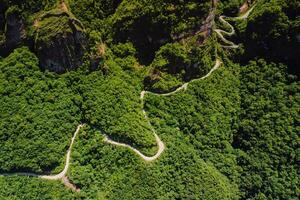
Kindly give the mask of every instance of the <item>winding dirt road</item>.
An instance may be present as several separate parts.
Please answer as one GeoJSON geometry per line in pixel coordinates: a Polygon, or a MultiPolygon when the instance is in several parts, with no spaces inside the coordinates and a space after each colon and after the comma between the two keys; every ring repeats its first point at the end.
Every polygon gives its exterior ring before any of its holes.
{"type": "MultiPolygon", "coordinates": [[[[78,191],[80,190],[68,180],[67,175],[68,170],[70,166],[70,162],[73,145],[76,138],[80,130],[85,124],[79,124],[77,128],[72,138],[71,137],[71,142],[69,147],[67,151],[65,165],[63,170],[59,174],[51,175],[43,175],[32,173],[22,172],[10,173],[6,173],[0,174],[0,176],[24,176],[37,177],[42,179],[51,180],[61,180],[67,187],[73,190],[78,191]]],[[[107,135],[103,135],[104,137],[104,142],[114,145],[129,148],[142,158],[145,162],[151,162],[159,158],[165,149],[165,144],[161,140],[152,126],[145,111],[142,107],[142,111],[145,118],[150,126],[155,137],[158,148],[158,150],[156,154],[150,157],[145,155],[135,148],[127,144],[114,141],[110,139],[107,135]]],[[[190,83],[195,81],[204,79],[210,76],[212,72],[219,68],[222,62],[218,58],[215,64],[208,74],[198,79],[195,79],[189,82],[184,84],[176,90],[172,92],[163,94],[159,94],[147,91],[142,91],[140,97],[144,108],[144,97],[146,93],[150,93],[155,95],[164,96],[169,96],[174,94],[178,92],[183,89],[186,90],[190,83]]]]}
{"type": "Polygon", "coordinates": [[[75,139],[80,130],[84,125],[85,124],[82,124],[78,125],[76,130],[71,140],[71,143],[67,151],[65,164],[64,168],[59,174],[53,175],[43,175],[32,173],[22,172],[10,173],[6,173],[0,174],[0,176],[24,176],[37,177],[42,179],[51,180],[60,180],[69,188],[70,188],[75,191],[79,191],[79,189],[68,180],[67,175],[68,170],[70,165],[70,161],[72,149],[74,142],[75,139]]]}
{"type": "Polygon", "coordinates": [[[63,170],[63,171],[58,174],[54,175],[41,175],[33,173],[20,172],[14,173],[6,173],[0,174],[0,176],[15,176],[13,175],[29,176],[38,177],[43,179],[52,180],[59,180],[66,176],[70,163],[71,153],[74,141],[77,135],[80,130],[84,125],[83,124],[79,124],[71,140],[71,143],[67,152],[66,157],[65,166],[63,170]]]}
{"type": "Polygon", "coordinates": [[[107,143],[118,146],[126,147],[132,150],[133,151],[143,159],[144,161],[149,162],[153,161],[160,157],[160,156],[164,150],[165,149],[165,145],[164,144],[156,133],[154,133],[155,138],[158,146],[158,150],[156,154],[155,155],[150,157],[146,156],[143,154],[138,150],[133,147],[130,146],[130,145],[123,143],[116,142],[110,139],[106,136],[105,137],[104,141],[107,143]]]}
{"type": "MultiPolygon", "coordinates": [[[[207,78],[216,70],[219,68],[222,63],[220,59],[216,59],[214,67],[210,71],[209,73],[202,77],[191,81],[184,84],[172,92],[161,94],[155,93],[148,91],[142,91],[140,95],[140,99],[142,102],[142,111],[146,120],[149,124],[155,137],[158,148],[157,153],[153,156],[149,157],[144,155],[140,151],[129,145],[124,143],[121,143],[111,140],[108,136],[104,135],[104,142],[114,145],[129,148],[142,158],[144,161],[149,162],[153,161],[159,158],[165,149],[165,144],[161,140],[152,126],[150,122],[144,109],[144,98],[147,93],[160,96],[170,96],[182,90],[186,90],[189,84],[193,82],[207,78]]],[[[67,174],[70,164],[72,149],[75,139],[80,130],[85,124],[79,124],[77,128],[72,138],[71,137],[71,142],[66,155],[66,159],[64,168],[59,174],[53,175],[43,175],[32,173],[21,172],[17,173],[6,173],[0,174],[0,176],[25,176],[36,177],[47,180],[61,180],[66,186],[66,187],[70,188],[75,191],[81,191],[77,187],[70,182],[67,177],[67,174]]],[[[220,16],[219,18],[222,23],[230,27],[231,31],[229,32],[223,30],[217,29],[214,30],[220,37],[223,42],[229,45],[223,47],[232,48],[238,48],[239,46],[228,40],[222,35],[232,36],[235,32],[234,27],[225,20],[225,16],[220,16]]],[[[255,5],[250,9],[242,16],[233,18],[235,20],[246,19],[254,8],[255,5]]]]}
{"type": "Polygon", "coordinates": [[[215,64],[211,70],[204,76],[200,78],[191,80],[190,82],[185,83],[181,86],[179,87],[174,91],[167,93],[159,94],[161,93],[156,93],[148,91],[142,91],[140,97],[143,100],[146,93],[150,93],[154,95],[161,96],[170,96],[177,93],[178,92],[182,90],[186,90],[187,89],[189,84],[196,81],[202,80],[210,76],[213,72],[219,68],[222,63],[220,59],[217,58],[215,62],[215,64]]]}
{"type": "Polygon", "coordinates": [[[56,175],[47,175],[39,176],[40,178],[50,180],[59,180],[63,178],[67,174],[69,167],[70,163],[71,153],[74,141],[81,128],[85,125],[83,124],[79,124],[71,140],[71,143],[67,152],[66,157],[65,167],[64,167],[63,171],[56,175]]]}
{"type": "MultiPolygon", "coordinates": [[[[209,73],[199,79],[195,79],[189,82],[184,84],[172,92],[163,94],[159,94],[147,91],[142,91],[140,97],[140,101],[141,99],[143,105],[142,110],[144,116],[152,130],[153,134],[155,137],[158,148],[158,150],[156,154],[150,157],[145,155],[135,148],[127,144],[118,142],[111,140],[108,136],[103,134],[104,138],[104,142],[114,145],[129,148],[142,158],[145,162],[151,162],[159,158],[165,149],[165,144],[161,140],[152,126],[144,108],[144,98],[146,93],[149,93],[160,96],[169,96],[174,94],[178,92],[183,89],[186,90],[189,84],[195,81],[204,79],[210,76],[212,72],[219,68],[222,63],[219,59],[216,59],[215,66],[211,69],[209,73]]],[[[67,177],[67,173],[69,169],[72,150],[74,142],[80,130],[85,124],[79,124],[77,128],[72,138],[71,137],[71,142],[69,147],[67,151],[65,165],[63,170],[59,174],[51,175],[43,175],[32,173],[22,172],[10,173],[6,173],[0,174],[0,176],[21,176],[36,177],[47,180],[61,180],[66,186],[74,191],[79,191],[81,190],[71,183],[67,177]]]]}
{"type": "Polygon", "coordinates": [[[180,91],[181,90],[186,90],[189,84],[195,81],[204,79],[210,76],[213,72],[214,71],[219,68],[219,66],[223,63],[218,59],[217,58],[214,66],[210,71],[209,73],[202,77],[198,79],[195,79],[189,82],[184,84],[172,92],[161,94],[155,93],[148,91],[142,91],[140,95],[140,98],[142,102],[142,111],[144,115],[145,118],[149,124],[155,137],[158,148],[158,149],[157,153],[153,156],[149,157],[144,155],[140,151],[129,145],[124,143],[121,143],[111,140],[108,136],[104,135],[104,141],[113,145],[119,146],[126,147],[132,150],[141,157],[144,161],[149,162],[153,161],[160,157],[163,152],[165,149],[165,145],[161,140],[152,126],[144,108],[144,100],[145,94],[150,93],[159,96],[169,96],[174,94],[180,91]]]}
{"type": "MultiPolygon", "coordinates": [[[[228,45],[222,45],[223,48],[230,48],[234,49],[239,48],[239,45],[237,45],[231,41],[230,41],[224,37],[224,35],[231,36],[235,34],[235,30],[233,26],[228,22],[224,19],[229,17],[223,16],[223,15],[219,17],[220,22],[224,24],[226,26],[230,28],[230,32],[219,29],[214,29],[214,30],[218,35],[223,42],[228,45]]],[[[247,12],[240,16],[236,17],[233,17],[230,19],[235,20],[243,20],[248,18],[250,14],[253,10],[255,8],[256,4],[254,4],[247,12]]]]}
{"type": "MultiPolygon", "coordinates": [[[[209,73],[202,77],[197,79],[192,80],[189,82],[185,83],[174,91],[167,93],[159,94],[161,93],[156,93],[148,91],[142,91],[140,94],[140,98],[142,102],[142,110],[145,118],[148,122],[150,126],[155,137],[158,148],[158,149],[157,153],[153,156],[149,157],[144,155],[140,151],[129,145],[124,143],[121,143],[111,140],[108,136],[104,135],[104,141],[110,144],[118,146],[126,147],[132,150],[141,157],[144,161],[149,162],[153,161],[160,157],[162,153],[165,149],[165,145],[161,140],[152,126],[148,118],[145,110],[144,109],[144,100],[145,96],[147,93],[159,96],[170,96],[182,90],[186,90],[187,89],[189,84],[193,82],[207,78],[216,70],[219,68],[222,63],[220,59],[217,58],[214,66],[209,72],[209,73]]],[[[237,48],[240,46],[226,39],[223,35],[224,34],[230,36],[234,35],[235,34],[235,30],[233,26],[225,20],[225,16],[220,16],[219,18],[221,22],[229,27],[230,27],[231,31],[229,32],[220,29],[216,29],[214,30],[220,37],[223,41],[225,43],[229,45],[230,46],[224,46],[222,47],[229,48],[237,48]]],[[[246,19],[252,11],[254,9],[255,5],[254,6],[241,16],[232,18],[235,20],[239,20],[246,19]]]]}

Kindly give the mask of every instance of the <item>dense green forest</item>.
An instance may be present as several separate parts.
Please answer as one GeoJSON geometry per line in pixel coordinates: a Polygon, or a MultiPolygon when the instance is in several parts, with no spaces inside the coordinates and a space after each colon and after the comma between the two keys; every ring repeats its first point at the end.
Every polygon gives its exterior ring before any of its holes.
{"type": "Polygon", "coordinates": [[[281,199],[300,199],[300,85],[299,81],[300,29],[300,2],[296,0],[82,0],[0,0],[0,199],[194,199],[242,199],[246,200],[281,199]],[[46,180],[36,175],[56,175],[62,172],[66,165],[67,151],[72,157],[64,178],[57,180],[46,180]],[[160,149],[155,133],[164,144],[162,153],[150,162],[142,158],[137,152],[147,157],[155,156],[160,149]],[[224,37],[239,46],[224,48],[226,41],[216,33],[215,29],[222,29],[224,37]],[[225,20],[234,26],[233,34],[229,34],[230,27],[218,19],[220,15],[226,15],[225,20]],[[71,139],[79,123],[84,125],[74,138],[74,144],[70,150],[71,139]],[[106,137],[113,141],[131,146],[120,146],[107,142],[106,137]],[[233,18],[246,15],[250,9],[249,17],[233,18]],[[70,184],[79,189],[72,191],[70,184]]]}
{"type": "Polygon", "coordinates": [[[1,149],[2,155],[0,159],[1,167],[1,171],[15,171],[26,170],[40,172],[58,167],[62,162],[64,158],[60,156],[65,154],[69,141],[75,129],[81,118],[81,113],[76,101],[79,97],[70,89],[65,77],[56,78],[54,74],[48,73],[44,73],[39,70],[37,57],[26,48],[18,48],[6,58],[0,62],[1,68],[1,80],[0,84],[1,102],[1,121],[0,125],[1,145],[1,149]]]}

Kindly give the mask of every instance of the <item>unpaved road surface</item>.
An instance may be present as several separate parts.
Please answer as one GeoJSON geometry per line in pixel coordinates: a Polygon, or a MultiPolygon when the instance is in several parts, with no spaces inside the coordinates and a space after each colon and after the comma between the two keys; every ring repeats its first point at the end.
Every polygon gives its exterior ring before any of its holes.
{"type": "MultiPolygon", "coordinates": [[[[214,30],[220,38],[226,45],[222,45],[223,48],[230,48],[234,49],[239,48],[239,45],[237,45],[231,41],[230,41],[224,37],[224,35],[231,36],[235,34],[235,30],[233,26],[228,22],[225,20],[226,16],[220,16],[219,18],[220,22],[224,24],[226,26],[230,28],[230,32],[219,29],[214,29],[214,30]]],[[[250,14],[253,10],[255,8],[256,4],[254,4],[247,12],[240,16],[231,18],[233,20],[243,20],[248,18],[250,14]]]]}
{"type": "MultiPolygon", "coordinates": [[[[66,157],[65,165],[63,170],[59,174],[53,175],[43,175],[32,173],[23,172],[13,173],[6,173],[0,174],[0,176],[26,176],[37,177],[42,179],[51,180],[60,180],[69,188],[75,191],[81,191],[77,187],[70,182],[67,177],[67,173],[69,168],[73,144],[77,135],[84,124],[79,124],[71,140],[71,143],[67,152],[66,157]]],[[[158,148],[158,150],[156,154],[150,157],[143,154],[140,151],[129,145],[124,143],[121,143],[111,140],[108,136],[104,135],[104,142],[114,145],[129,148],[142,158],[144,161],[149,162],[153,161],[159,158],[162,154],[165,149],[165,144],[161,140],[152,126],[147,116],[146,112],[143,107],[142,110],[145,118],[149,124],[155,137],[158,148]]],[[[195,79],[189,82],[184,84],[172,92],[161,94],[155,93],[148,91],[141,91],[140,98],[144,107],[144,99],[146,94],[149,93],[160,96],[170,96],[182,90],[186,90],[189,84],[195,81],[202,80],[209,77],[213,72],[219,68],[222,63],[220,59],[216,59],[214,67],[210,71],[209,73],[199,79],[195,79]]],[[[225,20],[226,16],[220,16],[219,18],[222,23],[227,26],[232,30],[229,32],[219,29],[214,30],[219,36],[223,42],[230,46],[222,46],[229,48],[238,48],[239,46],[230,41],[226,39],[223,35],[231,36],[235,34],[234,27],[225,20]]],[[[251,13],[255,6],[254,4],[246,13],[241,16],[232,18],[234,20],[242,20],[248,18],[249,14],[251,13]]]]}

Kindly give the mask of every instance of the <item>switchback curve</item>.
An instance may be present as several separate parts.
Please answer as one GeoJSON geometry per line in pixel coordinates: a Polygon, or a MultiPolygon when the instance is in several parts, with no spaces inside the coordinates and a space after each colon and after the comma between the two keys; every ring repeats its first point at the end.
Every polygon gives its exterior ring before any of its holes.
{"type": "Polygon", "coordinates": [[[72,138],[71,137],[71,142],[69,147],[67,151],[65,164],[64,168],[59,174],[51,175],[42,175],[34,173],[21,172],[11,173],[6,173],[0,174],[0,176],[24,176],[35,177],[48,180],[62,180],[62,181],[65,185],[73,190],[78,191],[80,190],[68,180],[67,175],[68,170],[70,165],[71,154],[73,145],[76,137],[80,130],[84,125],[85,124],[81,124],[79,125],[78,125],[76,130],[72,138]]]}
{"type": "MultiPolygon", "coordinates": [[[[216,59],[215,65],[206,76],[196,79],[184,84],[172,92],[161,94],[156,93],[148,91],[142,91],[140,95],[141,100],[143,105],[142,110],[145,118],[148,122],[151,127],[157,143],[158,149],[157,153],[153,156],[149,157],[144,155],[138,150],[131,146],[127,144],[117,142],[110,139],[105,135],[103,134],[104,138],[104,142],[114,145],[118,146],[122,146],[130,149],[140,156],[144,161],[150,162],[155,160],[159,158],[165,149],[165,144],[161,140],[152,126],[150,122],[144,109],[144,100],[145,94],[149,93],[160,96],[170,96],[182,90],[186,90],[189,84],[193,82],[198,80],[202,80],[210,76],[215,70],[219,68],[222,63],[220,59],[216,59]]],[[[11,173],[4,173],[0,174],[0,176],[26,176],[35,177],[47,180],[61,180],[68,187],[76,191],[81,191],[77,187],[70,183],[67,177],[67,174],[70,164],[71,155],[73,144],[77,135],[84,124],[79,124],[72,138],[71,139],[71,143],[69,147],[66,155],[66,159],[64,168],[59,174],[53,175],[42,175],[34,173],[21,172],[11,173]]],[[[213,30],[219,35],[223,42],[229,44],[229,46],[224,46],[222,47],[234,48],[238,48],[238,46],[232,42],[224,38],[223,34],[230,36],[236,33],[233,26],[226,21],[224,16],[220,16],[219,18],[221,22],[227,25],[232,30],[229,32],[218,29],[213,30]]],[[[254,8],[255,5],[250,9],[243,15],[239,17],[233,17],[234,20],[246,19],[254,8]]]]}
{"type": "MultiPolygon", "coordinates": [[[[184,84],[176,90],[172,92],[163,94],[159,94],[147,91],[142,91],[140,97],[141,102],[142,100],[142,111],[146,120],[150,126],[155,137],[158,148],[158,150],[156,154],[150,157],[145,155],[135,148],[127,144],[114,141],[110,139],[107,135],[103,134],[104,138],[104,142],[114,145],[129,148],[142,158],[145,162],[151,162],[159,158],[165,149],[165,144],[161,140],[152,126],[150,122],[144,109],[144,98],[146,93],[149,93],[160,96],[170,96],[178,92],[183,89],[186,90],[189,84],[193,82],[198,80],[202,80],[210,76],[222,63],[218,58],[216,60],[214,67],[204,76],[198,79],[195,79],[189,82],[184,84]]],[[[67,151],[65,164],[64,168],[60,173],[53,175],[43,175],[34,173],[24,172],[8,173],[4,173],[0,174],[0,176],[22,176],[35,177],[47,180],[61,180],[66,186],[74,191],[79,191],[81,190],[71,183],[67,177],[67,173],[69,169],[72,150],[74,142],[80,130],[86,124],[79,124],[77,128],[72,138],[71,137],[71,142],[69,147],[67,151]]]]}
{"type": "Polygon", "coordinates": [[[118,142],[111,140],[108,136],[104,135],[104,141],[110,144],[118,146],[126,147],[130,149],[140,156],[144,161],[149,162],[153,161],[160,157],[163,152],[165,149],[165,145],[161,140],[152,126],[148,118],[145,110],[144,109],[144,100],[145,94],[150,93],[159,96],[170,96],[180,91],[181,90],[186,90],[189,84],[195,81],[204,79],[210,76],[215,70],[219,68],[219,66],[223,63],[218,59],[217,58],[214,66],[209,72],[209,73],[202,77],[198,79],[195,79],[189,82],[184,84],[172,92],[161,94],[148,91],[142,91],[140,95],[140,99],[142,103],[142,111],[144,115],[145,118],[150,126],[155,137],[158,148],[158,149],[157,153],[153,156],[149,157],[145,155],[138,150],[131,146],[127,144],[118,142]]]}
{"type": "Polygon", "coordinates": [[[150,93],[154,95],[161,96],[170,96],[182,90],[186,90],[187,89],[189,84],[196,81],[205,79],[206,78],[210,76],[213,72],[219,68],[222,63],[220,59],[218,57],[215,62],[215,64],[211,70],[204,76],[200,78],[191,80],[190,82],[185,83],[181,86],[176,89],[176,90],[171,92],[165,93],[159,94],[161,93],[156,93],[149,91],[142,91],[140,97],[143,100],[146,93],[150,93]]]}
{"type": "MultiPolygon", "coordinates": [[[[231,36],[235,34],[235,30],[233,26],[228,22],[224,19],[227,18],[229,18],[228,17],[221,15],[219,18],[220,22],[224,24],[226,26],[230,28],[230,32],[219,29],[214,29],[214,30],[220,38],[226,45],[222,45],[223,48],[230,48],[234,49],[239,48],[239,45],[236,45],[234,42],[230,41],[224,37],[224,35],[231,36]]],[[[235,20],[243,20],[248,18],[250,14],[253,10],[255,8],[256,4],[254,4],[247,12],[240,16],[236,17],[233,17],[230,19],[235,20]]]]}

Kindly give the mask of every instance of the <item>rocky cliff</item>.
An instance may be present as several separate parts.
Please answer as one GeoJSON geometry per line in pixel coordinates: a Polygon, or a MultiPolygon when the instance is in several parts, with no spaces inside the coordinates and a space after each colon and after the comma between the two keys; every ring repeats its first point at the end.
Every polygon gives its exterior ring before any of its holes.
{"type": "Polygon", "coordinates": [[[86,47],[87,41],[85,34],[84,29],[80,22],[65,13],[50,13],[35,21],[35,42],[34,49],[40,61],[41,68],[44,70],[55,71],[53,72],[62,73],[71,70],[75,69],[82,64],[82,58],[86,47]]]}
{"type": "Polygon", "coordinates": [[[19,7],[11,7],[7,10],[6,10],[2,8],[1,10],[0,25],[2,32],[2,36],[0,40],[0,52],[2,56],[7,54],[9,53],[19,45],[23,42],[26,37],[25,22],[24,18],[22,17],[21,12],[18,8],[19,7]]]}
{"type": "Polygon", "coordinates": [[[6,46],[7,48],[12,49],[16,47],[25,39],[26,35],[24,20],[18,13],[8,13],[6,17],[6,30],[5,34],[6,42],[6,46]]]}
{"type": "Polygon", "coordinates": [[[35,18],[34,22],[23,17],[24,12],[17,6],[12,6],[7,10],[0,7],[0,56],[4,57],[6,56],[19,46],[24,45],[29,46],[31,50],[36,54],[40,62],[40,66],[42,70],[47,70],[58,73],[61,73],[78,68],[82,64],[82,60],[87,44],[87,40],[83,26],[80,21],[75,18],[72,13],[70,13],[66,5],[63,3],[59,7],[48,11],[41,12],[36,14],[32,14],[35,18]]]}

